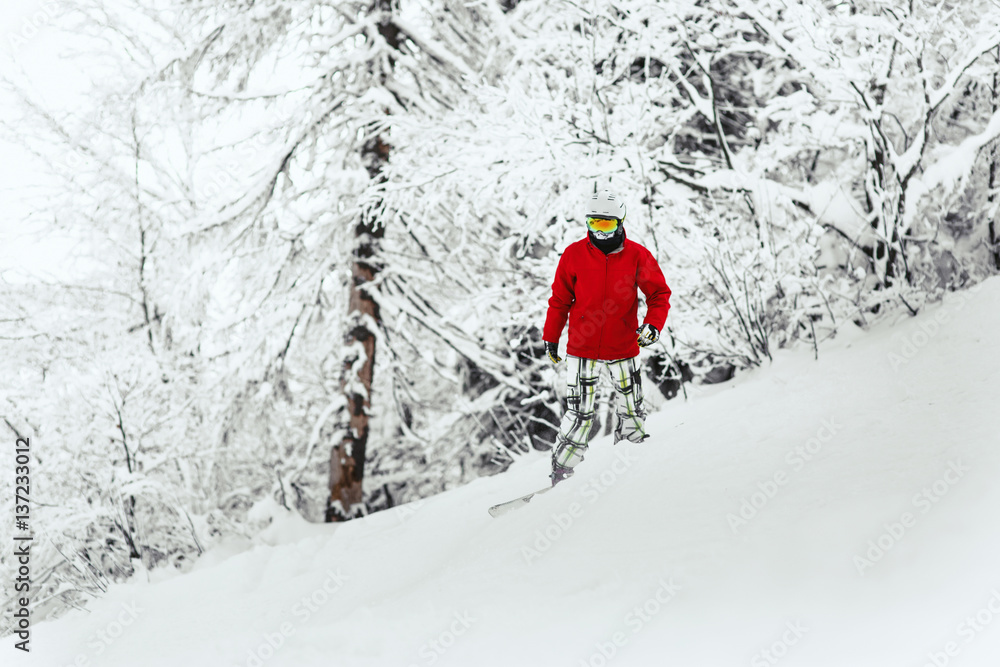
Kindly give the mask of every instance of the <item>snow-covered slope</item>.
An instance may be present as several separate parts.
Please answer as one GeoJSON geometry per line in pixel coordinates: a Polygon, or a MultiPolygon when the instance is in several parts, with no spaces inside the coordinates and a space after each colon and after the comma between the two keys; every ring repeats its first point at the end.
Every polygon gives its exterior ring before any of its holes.
{"type": "Polygon", "coordinates": [[[810,350],[781,354],[770,366],[698,393],[687,403],[675,401],[649,419],[650,440],[638,446],[598,439],[576,477],[517,512],[492,520],[486,507],[544,484],[548,462],[542,454],[499,476],[417,503],[339,526],[310,526],[285,515],[264,536],[272,544],[209,555],[189,574],[151,573],[148,581],[116,587],[89,609],[35,627],[28,665],[60,665],[209,667],[615,665],[786,665],[859,667],[1000,665],[1000,451],[997,424],[1000,375],[1000,280],[994,280],[872,333],[847,332],[813,360],[810,350]]]}

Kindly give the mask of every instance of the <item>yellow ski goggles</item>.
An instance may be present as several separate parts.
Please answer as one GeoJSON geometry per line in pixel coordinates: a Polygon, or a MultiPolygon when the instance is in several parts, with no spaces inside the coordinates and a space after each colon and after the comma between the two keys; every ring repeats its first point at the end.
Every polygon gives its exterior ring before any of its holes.
{"type": "Polygon", "coordinates": [[[587,217],[587,226],[591,231],[603,233],[607,234],[615,232],[618,228],[620,222],[617,218],[587,217]]]}

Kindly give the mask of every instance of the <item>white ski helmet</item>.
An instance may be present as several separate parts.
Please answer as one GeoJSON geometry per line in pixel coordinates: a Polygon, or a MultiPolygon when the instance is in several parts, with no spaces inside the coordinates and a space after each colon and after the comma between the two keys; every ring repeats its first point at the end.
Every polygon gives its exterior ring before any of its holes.
{"type": "Polygon", "coordinates": [[[626,215],[626,206],[624,201],[609,190],[605,189],[593,194],[588,203],[588,208],[587,217],[596,217],[613,218],[623,221],[626,215]]]}

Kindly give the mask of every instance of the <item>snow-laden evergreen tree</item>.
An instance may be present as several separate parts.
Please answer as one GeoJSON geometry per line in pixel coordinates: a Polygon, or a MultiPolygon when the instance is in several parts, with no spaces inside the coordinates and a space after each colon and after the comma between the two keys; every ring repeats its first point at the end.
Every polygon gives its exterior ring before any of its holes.
{"type": "MultiPolygon", "coordinates": [[[[329,501],[330,449],[352,433],[347,412],[350,403],[381,392],[388,399],[398,378],[387,374],[381,389],[353,376],[371,353],[363,344],[380,336],[381,324],[350,307],[351,299],[374,291],[355,279],[360,260],[379,266],[367,244],[382,228],[365,194],[391,149],[381,137],[389,121],[401,113],[434,114],[460,98],[463,84],[490,60],[488,22],[501,11],[489,4],[353,2],[300,5],[262,1],[213,6],[182,2],[143,2],[109,8],[83,3],[62,24],[80,39],[90,37],[90,57],[112,72],[94,82],[91,107],[48,110],[23,86],[26,113],[18,131],[61,178],[39,208],[52,218],[49,233],[65,233],[77,242],[78,265],[50,288],[70,305],[35,311],[27,306],[36,292],[14,287],[32,334],[19,344],[50,343],[32,347],[33,370],[4,397],[10,423],[48,445],[41,469],[46,540],[46,590],[51,604],[75,604],[140,566],[180,565],[218,537],[251,534],[248,509],[267,495],[317,521],[329,510],[346,517],[364,510],[358,489],[351,490],[351,508],[329,501]],[[42,401],[36,397],[52,386],[72,389],[42,401]]],[[[385,404],[383,431],[392,434],[392,404],[385,404]]]]}
{"type": "MultiPolygon", "coordinates": [[[[328,464],[330,495],[324,512],[328,520],[345,519],[364,511],[362,486],[373,405],[375,353],[382,326],[377,287],[381,265],[378,250],[385,228],[377,203],[364,195],[366,188],[381,181],[381,169],[394,150],[383,134],[401,113],[433,117],[460,99],[465,82],[483,68],[491,39],[487,21],[500,12],[486,3],[441,2],[428,4],[380,1],[290,6],[285,3],[252,3],[215,15],[216,10],[196,12],[207,25],[217,25],[218,37],[205,47],[203,69],[180,73],[179,82],[218,102],[212,114],[222,120],[245,114],[249,91],[267,89],[285,112],[280,121],[281,147],[249,194],[239,190],[193,232],[208,247],[247,252],[247,262],[228,261],[241,290],[256,284],[258,306],[240,326],[252,323],[264,355],[254,361],[244,382],[254,386],[255,400],[293,405],[300,411],[284,441],[289,443],[280,458],[296,462],[286,475],[300,505],[315,501],[303,497],[307,468],[319,473],[317,447],[334,442],[328,464]],[[266,315],[269,299],[282,314],[266,315]],[[291,78],[274,76],[276,68],[293,74],[291,78]]],[[[250,391],[231,400],[234,410],[245,411],[250,391]]],[[[278,410],[275,435],[285,428],[283,410],[278,410]]],[[[218,123],[211,115],[198,122],[218,123]]],[[[210,149],[227,151],[223,143],[210,149]]]]}

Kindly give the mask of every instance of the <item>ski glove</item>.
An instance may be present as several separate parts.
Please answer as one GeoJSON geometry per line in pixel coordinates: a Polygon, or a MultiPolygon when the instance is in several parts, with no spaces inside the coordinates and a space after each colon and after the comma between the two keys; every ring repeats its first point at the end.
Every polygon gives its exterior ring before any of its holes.
{"type": "Polygon", "coordinates": [[[640,347],[646,347],[656,342],[659,337],[659,332],[656,327],[648,323],[644,323],[635,331],[638,335],[637,341],[640,347]]]}
{"type": "Polygon", "coordinates": [[[562,360],[558,355],[558,344],[546,341],[544,344],[544,348],[547,355],[553,364],[557,364],[562,360]]]}

